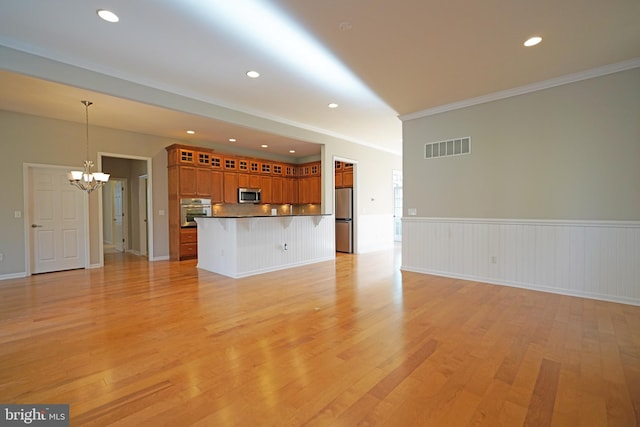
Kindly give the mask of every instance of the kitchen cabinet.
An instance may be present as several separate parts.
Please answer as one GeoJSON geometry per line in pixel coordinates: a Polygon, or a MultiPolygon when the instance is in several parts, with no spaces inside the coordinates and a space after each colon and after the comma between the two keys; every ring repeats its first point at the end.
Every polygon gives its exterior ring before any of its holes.
{"type": "Polygon", "coordinates": [[[168,158],[168,189],[169,251],[170,259],[177,260],[193,258],[197,256],[197,233],[192,229],[182,229],[180,215],[180,199],[185,198],[213,198],[213,193],[217,188],[214,183],[213,170],[216,157],[211,149],[184,146],[177,144],[166,147],[168,158]]]}
{"type": "Polygon", "coordinates": [[[212,203],[224,203],[224,193],[223,172],[214,170],[210,171],[211,179],[211,199],[212,203]]]}
{"type": "Polygon", "coordinates": [[[180,259],[189,259],[197,257],[197,228],[184,228],[180,230],[180,259]]]}
{"type": "Polygon", "coordinates": [[[350,171],[345,170],[343,173],[342,185],[346,188],[352,188],[353,186],[353,170],[348,170],[350,171]]]}
{"type": "Polygon", "coordinates": [[[211,170],[204,168],[196,168],[196,196],[204,198],[210,198],[211,196],[212,185],[211,174],[211,170]]]}
{"type": "Polygon", "coordinates": [[[211,168],[217,170],[219,170],[223,168],[223,158],[221,155],[213,154],[210,156],[211,162],[211,168]]]}
{"type": "Polygon", "coordinates": [[[300,199],[299,196],[299,190],[298,179],[292,178],[285,178],[284,185],[284,203],[298,204],[300,199]]]}
{"type": "Polygon", "coordinates": [[[238,203],[237,195],[239,186],[238,185],[238,174],[234,172],[223,172],[224,196],[224,203],[238,203]]]}
{"type": "Polygon", "coordinates": [[[272,177],[272,182],[271,203],[278,204],[289,203],[284,200],[284,179],[281,177],[275,176],[277,177],[272,177]]]}
{"type": "Polygon", "coordinates": [[[238,160],[238,172],[242,172],[247,173],[249,172],[249,161],[250,160],[241,158],[239,159],[238,160]]]}
{"type": "Polygon", "coordinates": [[[273,178],[269,176],[261,176],[260,179],[260,184],[259,188],[261,189],[261,203],[266,204],[275,203],[273,200],[272,188],[273,182],[273,178]]]}
{"type": "Polygon", "coordinates": [[[334,171],[335,169],[335,188],[349,188],[353,187],[353,163],[349,163],[338,161],[336,161],[334,171]]]}
{"type": "Polygon", "coordinates": [[[272,163],[270,162],[260,162],[260,173],[267,174],[271,174],[272,172],[272,163]]]}
{"type": "Polygon", "coordinates": [[[238,187],[241,188],[249,188],[249,174],[247,173],[239,173],[238,176],[238,187]]]}
{"type": "Polygon", "coordinates": [[[321,181],[320,177],[316,176],[312,176],[310,177],[304,177],[299,179],[299,199],[298,203],[303,204],[317,204],[321,203],[321,181]]]}
{"type": "Polygon", "coordinates": [[[236,157],[228,156],[224,156],[223,158],[223,162],[224,170],[227,171],[237,171],[238,167],[238,160],[236,157]]]}
{"type": "Polygon", "coordinates": [[[211,177],[209,169],[189,166],[179,166],[179,188],[180,198],[191,197],[198,197],[207,198],[211,197],[211,177]]]}
{"type": "Polygon", "coordinates": [[[249,188],[260,188],[261,184],[261,176],[253,174],[252,174],[250,175],[249,176],[249,188]]]}

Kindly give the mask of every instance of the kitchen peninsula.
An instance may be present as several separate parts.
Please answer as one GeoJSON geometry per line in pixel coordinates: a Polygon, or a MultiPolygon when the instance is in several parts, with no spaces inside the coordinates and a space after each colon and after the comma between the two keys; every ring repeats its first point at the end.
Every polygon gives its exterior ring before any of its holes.
{"type": "Polygon", "coordinates": [[[214,216],[197,218],[198,248],[198,263],[196,267],[234,278],[238,278],[334,259],[335,255],[335,243],[333,237],[334,222],[331,215],[319,214],[296,214],[292,215],[254,216],[214,216]]]}

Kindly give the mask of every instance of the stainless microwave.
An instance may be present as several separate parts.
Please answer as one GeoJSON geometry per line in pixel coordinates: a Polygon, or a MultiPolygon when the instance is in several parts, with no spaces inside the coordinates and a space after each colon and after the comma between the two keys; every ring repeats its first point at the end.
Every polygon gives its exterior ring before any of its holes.
{"type": "Polygon", "coordinates": [[[261,189],[251,188],[238,188],[238,203],[261,203],[261,189]]]}

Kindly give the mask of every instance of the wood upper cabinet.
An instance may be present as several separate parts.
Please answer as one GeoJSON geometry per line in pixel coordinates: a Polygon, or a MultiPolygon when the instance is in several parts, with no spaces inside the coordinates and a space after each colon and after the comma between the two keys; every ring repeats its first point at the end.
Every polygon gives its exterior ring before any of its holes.
{"type": "Polygon", "coordinates": [[[321,203],[321,178],[317,176],[313,176],[311,177],[304,177],[298,180],[299,186],[299,199],[298,203],[303,204],[317,204],[321,203]]]}
{"type": "Polygon", "coordinates": [[[214,169],[219,170],[223,168],[223,157],[220,155],[216,154],[212,154],[211,157],[211,168],[214,169]]]}
{"type": "Polygon", "coordinates": [[[179,188],[178,194],[179,198],[183,198],[183,196],[187,196],[196,197],[196,168],[189,166],[178,166],[178,178],[179,188]]]}
{"type": "Polygon", "coordinates": [[[353,187],[353,163],[348,163],[339,161],[335,161],[335,188],[347,188],[353,187]]]}
{"type": "Polygon", "coordinates": [[[213,150],[205,148],[192,147],[175,144],[165,148],[168,152],[168,166],[181,165],[192,166],[196,166],[208,168],[212,167],[213,150]]]}
{"type": "Polygon", "coordinates": [[[211,191],[212,187],[211,178],[211,171],[208,169],[189,166],[179,166],[178,176],[179,175],[179,198],[190,197],[211,197],[211,191]]]}
{"type": "Polygon", "coordinates": [[[249,160],[247,159],[239,158],[237,164],[237,168],[238,172],[242,172],[247,173],[250,171],[249,168],[249,160]]]}
{"type": "Polygon", "coordinates": [[[321,202],[321,180],[320,176],[314,176],[310,178],[311,184],[310,182],[311,199],[310,203],[315,204],[320,204],[321,202]]]}
{"type": "Polygon", "coordinates": [[[272,182],[271,203],[278,204],[288,203],[284,197],[284,178],[276,176],[272,177],[272,182]]]}
{"type": "MultiPolygon", "coordinates": [[[[210,149],[175,144],[167,148],[169,157],[170,181],[170,198],[177,201],[181,198],[197,197],[210,198],[213,203],[237,203],[237,191],[241,187],[262,189],[262,203],[272,203],[276,204],[291,203],[317,204],[321,202],[321,161],[298,164],[299,165],[261,159],[218,153],[210,149]]],[[[348,164],[336,161],[336,173],[340,170],[341,175],[336,177],[336,186],[343,186],[352,183],[352,174],[349,178],[344,172],[348,164]]],[[[179,206],[172,210],[179,211],[179,206]]]]}
{"type": "Polygon", "coordinates": [[[207,168],[196,168],[196,195],[199,197],[210,198],[212,193],[212,189],[211,170],[207,168]]]}
{"type": "Polygon", "coordinates": [[[300,199],[299,196],[299,190],[298,179],[292,178],[284,178],[283,183],[283,197],[284,203],[298,204],[300,199]]]}
{"type": "Polygon", "coordinates": [[[343,171],[342,178],[342,186],[346,188],[352,188],[353,186],[353,169],[349,170],[347,170],[343,171]]]}
{"type": "Polygon", "coordinates": [[[272,168],[273,164],[270,162],[269,162],[263,161],[265,162],[260,162],[260,173],[267,174],[271,174],[272,172],[272,168]]]}
{"type": "Polygon", "coordinates": [[[195,156],[195,164],[198,166],[209,168],[211,167],[211,153],[209,152],[196,151],[195,156]]]}
{"type": "Polygon", "coordinates": [[[297,176],[296,171],[296,166],[292,165],[285,165],[284,168],[283,172],[284,176],[289,177],[287,178],[292,178],[297,176]]]}
{"type": "Polygon", "coordinates": [[[211,186],[212,184],[211,193],[211,199],[212,203],[224,203],[224,193],[223,172],[215,170],[211,170],[211,186]]]}
{"type": "Polygon", "coordinates": [[[238,187],[241,188],[249,188],[250,186],[249,179],[250,181],[250,175],[247,173],[238,173],[238,187]]]}
{"type": "Polygon", "coordinates": [[[225,171],[237,171],[238,169],[238,160],[236,157],[230,156],[226,156],[226,154],[223,158],[223,166],[225,171]]]}
{"type": "Polygon", "coordinates": [[[248,188],[260,188],[261,184],[261,175],[251,174],[249,176],[249,181],[248,188]]]}
{"type": "Polygon", "coordinates": [[[238,174],[234,172],[224,172],[223,180],[224,184],[224,203],[238,203],[238,174]]]}
{"type": "Polygon", "coordinates": [[[260,184],[259,188],[261,189],[261,203],[266,204],[277,203],[273,201],[272,187],[273,183],[272,181],[274,179],[270,176],[261,176],[260,179],[260,184]]]}
{"type": "Polygon", "coordinates": [[[252,159],[253,160],[249,160],[249,172],[252,173],[260,173],[261,168],[260,165],[260,161],[252,159]]]}

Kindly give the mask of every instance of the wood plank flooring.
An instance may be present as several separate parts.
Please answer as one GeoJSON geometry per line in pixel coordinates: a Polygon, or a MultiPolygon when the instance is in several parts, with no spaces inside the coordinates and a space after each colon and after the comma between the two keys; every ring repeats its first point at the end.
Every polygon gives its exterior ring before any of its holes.
{"type": "Polygon", "coordinates": [[[341,254],[333,261],[236,280],[197,270],[195,261],[147,263],[145,258],[119,254],[108,255],[106,268],[53,273],[0,282],[0,403],[69,403],[72,426],[617,426],[640,425],[640,307],[603,302],[400,271],[399,250],[353,256],[341,254]]]}

